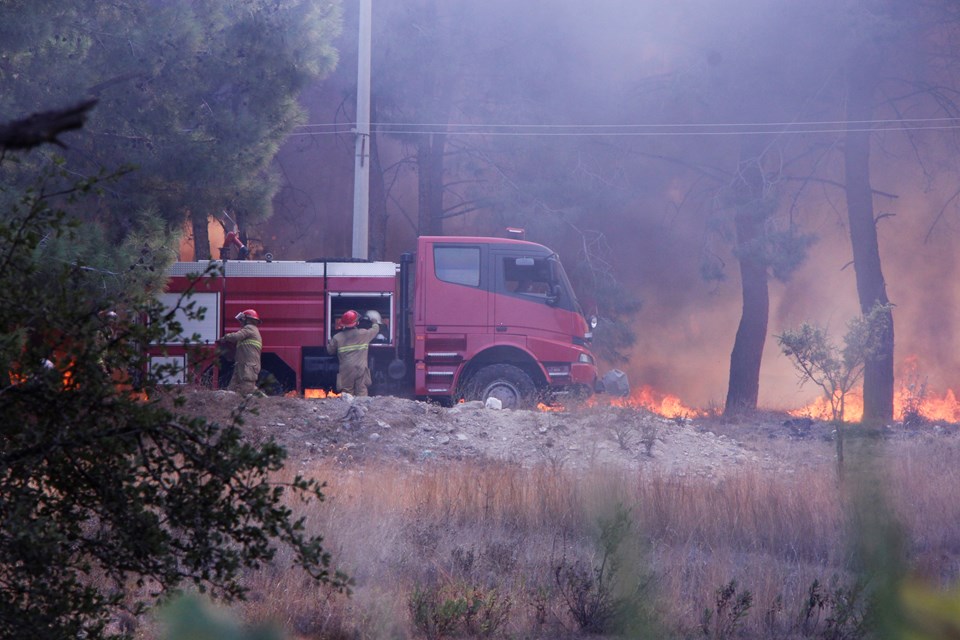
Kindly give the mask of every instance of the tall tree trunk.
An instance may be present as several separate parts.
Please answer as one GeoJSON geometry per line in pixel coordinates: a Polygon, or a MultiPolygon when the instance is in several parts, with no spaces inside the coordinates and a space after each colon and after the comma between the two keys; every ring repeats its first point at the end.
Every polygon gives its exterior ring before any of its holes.
{"type": "Polygon", "coordinates": [[[433,133],[424,135],[420,140],[417,151],[419,200],[418,225],[418,235],[442,235],[443,198],[444,184],[443,179],[445,142],[445,133],[433,133]]]}
{"type": "MultiPolygon", "coordinates": [[[[887,305],[889,301],[887,296],[879,251],[870,177],[870,131],[849,130],[846,134],[845,160],[846,186],[845,190],[857,288],[861,311],[865,316],[878,305],[887,305]]],[[[885,328],[881,331],[879,352],[865,363],[863,382],[864,422],[892,420],[894,387],[894,333],[892,313],[888,309],[884,312],[885,328]]],[[[869,63],[851,65],[847,75],[847,118],[854,128],[866,129],[863,123],[871,121],[873,114],[872,102],[875,85],[875,68],[869,63]]]]}
{"type": "Polygon", "coordinates": [[[764,180],[761,166],[762,136],[746,136],[741,145],[739,172],[734,188],[736,195],[736,209],[734,216],[736,235],[736,253],[740,269],[742,293],[742,313],[731,355],[728,390],[724,411],[725,417],[757,410],[760,370],[768,323],[769,301],[767,264],[763,254],[764,222],[770,210],[764,200],[764,180]]]}
{"type": "Polygon", "coordinates": [[[204,209],[203,211],[193,210],[189,211],[193,234],[194,254],[194,260],[207,260],[211,259],[210,248],[210,243],[208,227],[208,217],[204,209]]]}

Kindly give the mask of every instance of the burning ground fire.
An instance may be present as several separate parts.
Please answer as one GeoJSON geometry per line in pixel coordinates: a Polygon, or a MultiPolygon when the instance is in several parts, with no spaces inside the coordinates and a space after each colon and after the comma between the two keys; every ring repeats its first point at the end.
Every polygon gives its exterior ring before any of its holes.
{"type": "MultiPolygon", "coordinates": [[[[918,395],[913,389],[901,388],[894,395],[894,416],[896,420],[905,422],[923,420],[923,421],[956,423],[960,422],[960,402],[951,388],[939,396],[927,393],[918,395]]],[[[820,397],[808,406],[788,412],[794,416],[825,420],[832,420],[832,411],[829,401],[824,397],[820,397]]],[[[844,420],[856,422],[862,418],[863,410],[862,396],[858,394],[849,394],[845,399],[844,420]]]]}
{"type": "MultiPolygon", "coordinates": [[[[587,406],[595,406],[600,403],[607,402],[612,406],[635,408],[642,408],[667,418],[694,417],[710,415],[710,410],[692,408],[686,405],[675,395],[658,392],[648,385],[632,390],[628,398],[612,398],[608,396],[594,396],[587,402],[587,406]]],[[[564,411],[565,407],[561,405],[547,405],[542,403],[537,405],[540,411],[564,411]]]]}
{"type": "Polygon", "coordinates": [[[628,397],[612,399],[610,404],[614,406],[637,408],[642,408],[667,418],[695,417],[709,415],[709,410],[691,408],[687,406],[675,395],[662,393],[657,391],[648,385],[646,385],[632,391],[628,397]]]}
{"type": "MultiPolygon", "coordinates": [[[[935,422],[960,423],[960,404],[955,393],[951,388],[942,394],[930,392],[921,370],[921,363],[916,356],[909,356],[904,358],[898,377],[902,380],[894,395],[894,419],[906,423],[935,422]]],[[[808,406],[788,412],[792,415],[822,420],[832,420],[832,411],[830,403],[826,397],[822,396],[808,406]]],[[[854,422],[860,421],[863,414],[863,401],[860,393],[850,393],[844,400],[844,420],[854,422]]]]}
{"type": "MultiPolygon", "coordinates": [[[[942,396],[927,392],[923,385],[910,385],[899,388],[894,399],[894,416],[897,421],[919,421],[960,423],[960,401],[953,390],[947,390],[942,396]]],[[[717,412],[711,409],[695,408],[685,405],[679,397],[672,394],[659,392],[648,384],[633,390],[627,398],[612,398],[608,396],[594,396],[587,402],[587,406],[594,406],[606,402],[612,406],[644,409],[666,418],[689,418],[713,415],[717,412]]],[[[808,405],[788,412],[792,416],[824,420],[833,419],[830,404],[823,396],[808,405]]],[[[862,397],[857,394],[849,394],[845,399],[844,417],[846,421],[855,422],[861,419],[863,410],[862,397]]],[[[319,389],[305,389],[303,397],[307,399],[337,398],[340,394],[319,389]]],[[[542,412],[562,412],[567,410],[563,405],[549,405],[541,403],[536,406],[542,412]]]]}
{"type": "MultiPolygon", "coordinates": [[[[960,423],[960,401],[953,390],[948,390],[942,395],[931,393],[921,386],[910,385],[899,388],[894,399],[894,416],[896,420],[906,422],[928,421],[935,422],[960,423]]],[[[659,392],[649,386],[644,386],[632,391],[628,398],[611,398],[603,396],[594,396],[588,403],[589,407],[607,401],[612,406],[641,408],[666,418],[697,417],[712,415],[715,411],[686,406],[678,396],[659,392]]],[[[788,412],[791,416],[808,417],[818,420],[832,420],[831,406],[826,398],[820,397],[809,405],[788,412]]],[[[863,412],[862,397],[857,394],[849,394],[845,399],[844,419],[854,423],[860,420],[863,412]]],[[[537,408],[543,411],[565,411],[562,405],[547,405],[540,403],[537,408]]]]}
{"type": "MultiPolygon", "coordinates": [[[[325,390],[317,388],[308,388],[304,390],[303,398],[308,399],[313,399],[336,398],[341,395],[333,392],[326,392],[325,390]]],[[[290,392],[295,395],[296,395],[296,392],[290,392]]]]}

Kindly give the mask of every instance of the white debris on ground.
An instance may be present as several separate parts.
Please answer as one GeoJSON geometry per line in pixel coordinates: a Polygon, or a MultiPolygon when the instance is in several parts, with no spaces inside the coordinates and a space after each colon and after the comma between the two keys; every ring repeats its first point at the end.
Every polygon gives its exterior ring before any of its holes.
{"type": "MultiPolygon", "coordinates": [[[[569,470],[584,471],[597,468],[694,476],[716,479],[752,466],[793,472],[797,463],[764,446],[766,438],[754,438],[748,445],[741,442],[735,425],[659,417],[644,410],[599,406],[575,411],[507,410],[492,402],[468,402],[449,407],[392,397],[346,397],[313,400],[293,397],[256,398],[250,401],[255,413],[246,416],[244,428],[252,439],[275,439],[287,449],[291,459],[304,465],[324,458],[345,465],[382,461],[416,465],[449,461],[504,461],[530,468],[541,463],[569,470]],[[727,433],[716,433],[722,426],[727,433]]],[[[186,410],[220,422],[227,421],[241,399],[234,393],[197,390],[188,392],[186,410]]],[[[820,437],[803,441],[810,451],[799,458],[803,467],[830,463],[833,445],[820,437]]],[[[790,430],[774,419],[766,427],[781,440],[793,438],[790,430]]]]}

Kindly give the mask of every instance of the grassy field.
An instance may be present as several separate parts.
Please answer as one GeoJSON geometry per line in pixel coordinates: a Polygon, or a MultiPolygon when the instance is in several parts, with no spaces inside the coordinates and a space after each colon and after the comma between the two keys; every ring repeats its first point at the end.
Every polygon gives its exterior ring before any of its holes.
{"type": "Polygon", "coordinates": [[[842,484],[832,467],[793,475],[746,469],[721,481],[599,470],[578,474],[547,466],[529,470],[503,464],[345,469],[318,465],[306,472],[329,482],[325,504],[292,506],[323,534],[337,566],[355,579],[351,597],[327,593],[285,569],[289,559],[281,557],[270,567],[248,576],[253,598],[241,608],[245,620],[275,622],[292,638],[429,638],[452,637],[552,638],[614,635],[618,623],[635,637],[700,638],[863,638],[860,626],[868,601],[857,585],[866,572],[905,561],[911,572],[940,587],[956,583],[960,574],[960,455],[955,444],[897,442],[895,449],[876,444],[859,455],[872,464],[858,466],[855,451],[842,484]],[[880,533],[900,534],[901,552],[880,533]]]}

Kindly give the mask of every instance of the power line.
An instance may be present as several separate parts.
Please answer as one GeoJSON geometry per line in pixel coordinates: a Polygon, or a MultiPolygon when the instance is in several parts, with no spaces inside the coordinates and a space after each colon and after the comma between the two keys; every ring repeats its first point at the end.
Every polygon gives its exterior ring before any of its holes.
{"type": "MultiPolygon", "coordinates": [[[[690,123],[600,124],[596,123],[566,124],[447,123],[387,122],[370,122],[371,126],[402,127],[417,127],[459,129],[473,128],[478,129],[609,129],[633,129],[638,128],[661,129],[759,127],[831,126],[896,124],[911,123],[935,123],[939,122],[960,123],[960,117],[939,117],[937,118],[905,118],[854,120],[799,121],[782,122],[690,123]]],[[[344,127],[348,129],[355,127],[355,123],[345,122],[337,123],[309,123],[297,126],[297,128],[330,127],[344,127]]]]}
{"type": "MultiPolygon", "coordinates": [[[[420,135],[442,133],[452,136],[542,137],[580,137],[613,136],[620,137],[723,136],[746,135],[767,135],[775,133],[780,135],[867,132],[955,130],[960,128],[960,123],[949,125],[931,126],[855,127],[808,129],[787,129],[783,130],[765,129],[732,130],[710,131],[640,131],[616,129],[597,131],[484,131],[447,130],[440,128],[410,129],[399,129],[379,128],[376,124],[371,127],[374,132],[388,134],[420,135]]],[[[289,133],[290,137],[333,135],[350,134],[352,130],[346,129],[338,131],[310,131],[289,133]]]]}

